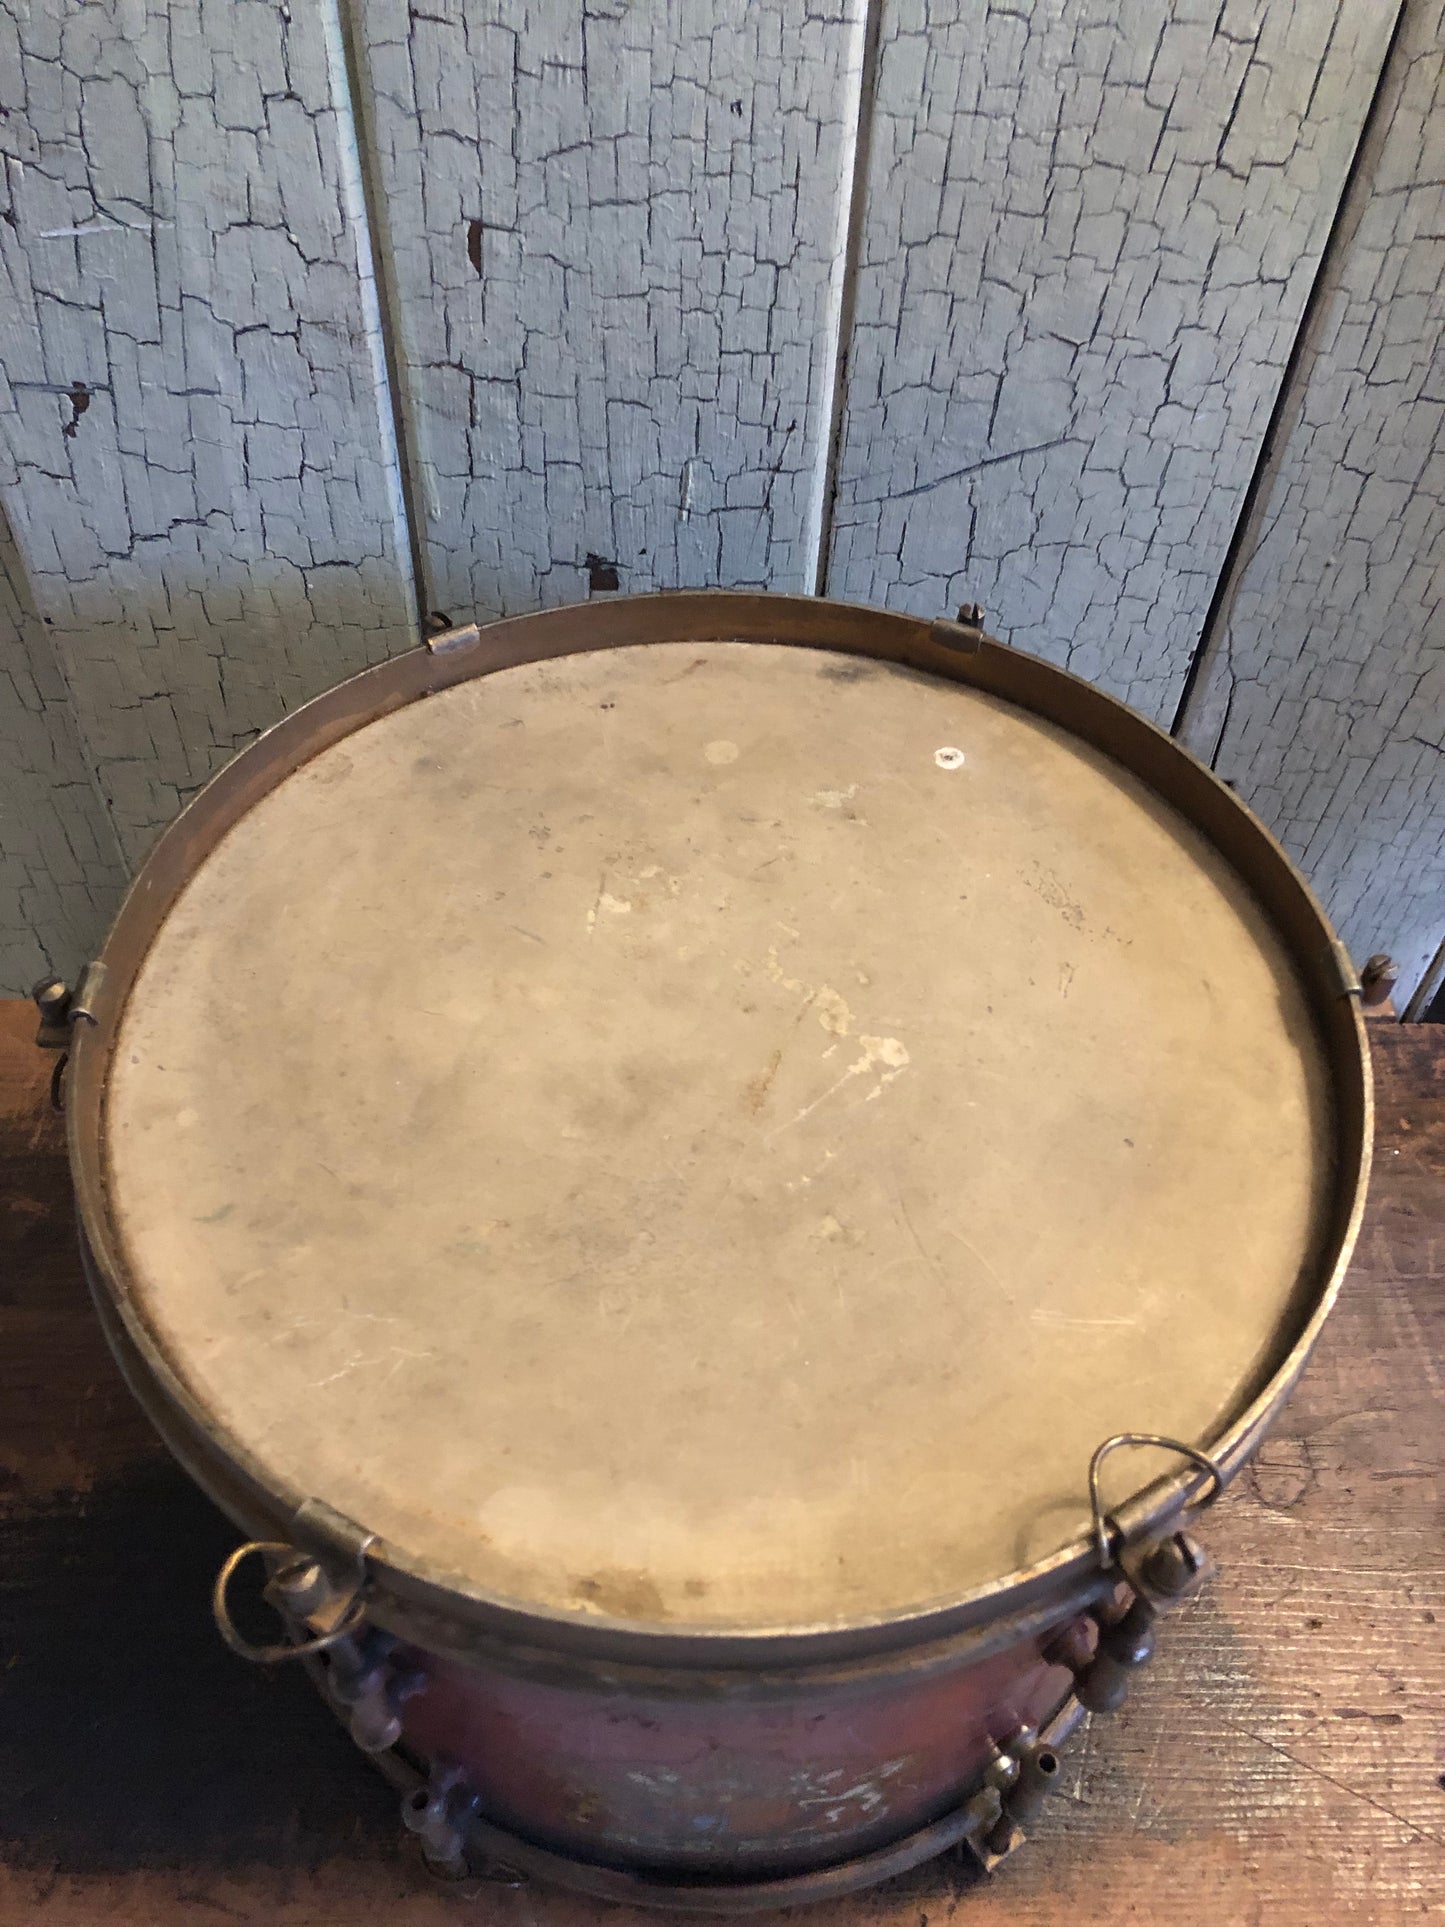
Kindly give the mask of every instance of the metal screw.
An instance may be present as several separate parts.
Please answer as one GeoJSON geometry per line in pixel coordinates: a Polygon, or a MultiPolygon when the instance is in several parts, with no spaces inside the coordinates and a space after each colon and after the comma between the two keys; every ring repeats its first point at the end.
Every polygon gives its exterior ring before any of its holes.
{"type": "Polygon", "coordinates": [[[984,621],[984,611],[981,604],[963,604],[957,611],[956,620],[961,627],[981,628],[984,621]]]}
{"type": "Polygon", "coordinates": [[[1173,1597],[1187,1593],[1206,1565],[1206,1556],[1198,1542],[1182,1530],[1164,1541],[1150,1554],[1143,1567],[1143,1575],[1148,1585],[1160,1594],[1173,1597]]]}

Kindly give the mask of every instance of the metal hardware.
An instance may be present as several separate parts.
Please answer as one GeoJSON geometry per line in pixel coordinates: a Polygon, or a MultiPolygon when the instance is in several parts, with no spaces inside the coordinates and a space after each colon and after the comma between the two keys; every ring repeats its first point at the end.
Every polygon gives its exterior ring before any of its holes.
{"type": "Polygon", "coordinates": [[[399,1644],[394,1637],[375,1627],[337,1640],[327,1655],[326,1689],[344,1716],[353,1740],[362,1751],[375,1755],[395,1745],[403,1732],[402,1706],[426,1686],[426,1674],[418,1668],[398,1666],[393,1658],[399,1644]]]}
{"type": "Polygon", "coordinates": [[[1080,1615],[1066,1624],[1043,1646],[1041,1655],[1046,1664],[1057,1666],[1077,1674],[1091,1661],[1095,1650],[1094,1623],[1088,1615],[1080,1615]]]}
{"type": "Polygon", "coordinates": [[[432,655],[447,655],[471,648],[481,640],[480,626],[474,622],[445,629],[427,637],[425,646],[432,655]]]}
{"type": "Polygon", "coordinates": [[[73,992],[60,977],[41,978],[30,991],[40,1019],[35,1041],[37,1047],[60,1052],[51,1072],[49,1096],[51,1109],[57,1113],[64,1113],[64,1077],[68,1063],[72,1029],[79,1019],[94,1025],[96,1021],[94,1006],[106,980],[106,966],[93,960],[85,965],[73,992]]]}
{"type": "Polygon", "coordinates": [[[108,973],[106,965],[98,961],[91,961],[84,966],[69,1002],[68,1019],[72,1027],[78,1019],[83,1019],[93,1025],[97,1022],[96,1006],[102,993],[108,973]]]}
{"type": "Polygon", "coordinates": [[[1056,1749],[1079,1717],[1077,1702],[1071,1699],[1041,1735],[1028,1727],[1021,1728],[989,1770],[988,1780],[1002,1790],[998,1811],[978,1834],[965,1839],[983,1872],[990,1874],[1033,1834],[1048,1794],[1057,1787],[1061,1763],[1056,1749]]]}
{"type": "Polygon", "coordinates": [[[1153,1624],[1158,1612],[1150,1600],[1137,1595],[1121,1618],[1111,1624],[1101,1624],[1096,1657],[1076,1675],[1075,1693],[1080,1703],[1089,1713],[1108,1714],[1118,1711],[1126,1701],[1133,1672],[1150,1661],[1155,1649],[1153,1624]]]}
{"type": "Polygon", "coordinates": [[[1212,1570],[1212,1563],[1204,1549],[1187,1531],[1179,1530],[1148,1548],[1138,1566],[1138,1574],[1141,1584],[1136,1589],[1159,1605],[1187,1597],[1196,1592],[1212,1570]]]}
{"type": "Polygon", "coordinates": [[[212,1610],[217,1628],[225,1644],[241,1657],[257,1664],[276,1663],[325,1651],[359,1628],[364,1621],[366,1573],[362,1551],[351,1586],[338,1585],[317,1561],[285,1541],[248,1541],[233,1551],[223,1563],[213,1587],[212,1610]],[[278,1563],[262,1594],[283,1617],[309,1623],[322,1622],[322,1632],[308,1639],[259,1645],[245,1639],[234,1625],[228,1605],[228,1588],[237,1569],[251,1554],[271,1555],[278,1563]]]}
{"type": "Polygon", "coordinates": [[[302,1502],[292,1516],[290,1528],[295,1542],[319,1556],[323,1562],[348,1568],[364,1569],[364,1562],[377,1543],[377,1536],[325,1501],[311,1497],[302,1502]]]}
{"type": "Polygon", "coordinates": [[[978,604],[965,604],[959,608],[955,619],[941,617],[934,620],[930,626],[929,635],[931,641],[958,652],[976,652],[984,640],[984,610],[978,604]]]}
{"type": "Polygon", "coordinates": [[[400,1809],[404,1826],[419,1836],[425,1858],[432,1869],[450,1877],[465,1878],[469,1871],[463,1828],[468,1814],[475,1806],[475,1798],[467,1791],[459,1768],[434,1766],[427,1784],[405,1795],[400,1809]]]}
{"type": "Polygon", "coordinates": [[[1366,1007],[1376,1007],[1388,1003],[1399,976],[1399,965],[1386,953],[1375,953],[1368,958],[1360,974],[1362,1001],[1366,1007]]]}
{"type": "Polygon", "coordinates": [[[1340,939],[1332,938],[1329,947],[1329,953],[1340,981],[1340,994],[1347,997],[1363,997],[1363,987],[1348,950],[1340,939]]]}
{"type": "Polygon", "coordinates": [[[1152,1658],[1155,1645],[1153,1624],[1158,1615],[1198,1591],[1214,1568],[1209,1556],[1189,1532],[1180,1527],[1160,1536],[1130,1541],[1103,1509],[1099,1483],[1103,1463],[1112,1452],[1124,1446],[1146,1446],[1173,1452],[1189,1459],[1210,1476],[1210,1486],[1195,1504],[1202,1509],[1221,1493],[1225,1479],[1216,1461],[1197,1447],[1158,1434],[1122,1433],[1103,1441],[1091,1458],[1088,1480],[1094,1539],[1099,1563],[1105,1570],[1117,1569],[1133,1592],[1123,1613],[1094,1612],[1099,1631],[1095,1655],[1082,1665],[1076,1642],[1061,1660],[1075,1670],[1075,1693],[1081,1705],[1092,1713],[1115,1713],[1126,1701],[1132,1674],[1152,1658]]]}
{"type": "Polygon", "coordinates": [[[365,1589],[368,1577],[367,1558],[377,1537],[324,1501],[309,1497],[297,1508],[291,1519],[293,1554],[270,1578],[263,1594],[285,1617],[305,1621],[315,1631],[329,1635],[350,1618],[351,1605],[365,1589]]]}
{"type": "Polygon", "coordinates": [[[986,1872],[992,1872],[1000,1862],[1027,1840],[1035,1827],[1046,1798],[1058,1783],[1060,1764],[1058,1755],[1030,1729],[1024,1728],[1011,1744],[1008,1756],[1016,1765],[1012,1784],[999,1817],[990,1830],[978,1856],[986,1872]]]}
{"type": "Polygon", "coordinates": [[[1224,1477],[1216,1461],[1197,1447],[1163,1435],[1126,1432],[1111,1436],[1098,1446],[1091,1458],[1088,1475],[1088,1485],[1093,1524],[1093,1534],[1100,1566],[1106,1570],[1118,1563],[1111,1541],[1118,1528],[1103,1512],[1100,1491],[1100,1473],[1105,1460],[1117,1449],[1128,1446],[1146,1446],[1172,1452],[1189,1459],[1210,1476],[1212,1484],[1206,1497],[1197,1502],[1200,1508],[1213,1502],[1224,1488],[1224,1477]]]}
{"type": "Polygon", "coordinates": [[[31,993],[41,1019],[35,1042],[41,1048],[64,1050],[68,1048],[73,1027],[78,1020],[96,1023],[95,1005],[102,991],[107,973],[105,965],[95,960],[85,964],[73,992],[60,977],[44,977],[33,986],[31,993]]]}
{"type": "Polygon", "coordinates": [[[39,1048],[64,1050],[69,1044],[69,1027],[68,1016],[71,1000],[70,989],[58,976],[40,979],[32,988],[31,995],[41,1019],[35,1042],[39,1048]]]}

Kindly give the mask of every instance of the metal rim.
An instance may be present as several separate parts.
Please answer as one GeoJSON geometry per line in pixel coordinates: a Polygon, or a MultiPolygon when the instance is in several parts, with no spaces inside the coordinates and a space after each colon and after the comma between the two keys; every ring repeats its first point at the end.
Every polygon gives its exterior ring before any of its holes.
{"type": "MultiPolygon", "coordinates": [[[[151,1416],[185,1465],[251,1537],[275,1537],[310,1494],[288,1488],[210,1420],[137,1312],[105,1186],[104,1087],[118,1019],[152,940],[188,879],[233,823],[295,770],[355,729],[441,689],[523,663],[637,643],[770,642],[869,656],[978,688],[1053,722],[1117,762],[1188,820],[1219,852],[1261,906],[1290,955],[1315,1021],[1332,1082],[1339,1153],[1328,1220],[1289,1342],[1246,1407],[1226,1417],[1205,1448],[1226,1481],[1248,1459],[1298,1377],[1338,1294],[1360,1227],[1371,1158],[1373,1096],[1365,1024],[1341,967],[1339,943],[1311,890],[1272,835],[1214,774],[1156,726],[1072,673],[968,631],[886,611],[802,597],[691,591],[620,598],[500,621],[480,631],[476,643],[445,654],[418,649],[360,673],[292,713],[246,748],[199,793],[157,842],[128,891],[99,959],[107,967],[91,1024],[78,1027],[72,1049],[67,1135],[79,1217],[98,1287],[130,1353],[128,1377],[145,1379],[151,1416]]],[[[384,1622],[426,1629],[430,1643],[465,1647],[473,1630],[643,1664],[743,1665],[825,1660],[922,1644],[1051,1602],[1086,1601],[1098,1569],[1088,1531],[1068,1547],[973,1591],[878,1620],[756,1629],[675,1629],[543,1608],[477,1591],[463,1575],[437,1570],[388,1541],[371,1555],[372,1596],[384,1622]]],[[[1122,1535],[1158,1530],[1200,1496],[1210,1477],[1193,1467],[1152,1481],[1111,1512],[1122,1535]]]]}

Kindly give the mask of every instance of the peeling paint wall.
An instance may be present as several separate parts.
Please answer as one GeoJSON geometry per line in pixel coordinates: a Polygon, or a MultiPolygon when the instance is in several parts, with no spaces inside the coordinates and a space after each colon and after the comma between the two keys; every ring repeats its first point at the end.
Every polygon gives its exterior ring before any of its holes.
{"type": "Polygon", "coordinates": [[[746,586],[808,592],[815,588],[842,266],[862,58],[863,0],[807,8],[745,0],[595,0],[567,8],[535,0],[443,0],[410,11],[403,0],[360,0],[374,137],[433,606],[450,615],[503,613],[579,599],[596,587],[746,586]]]}
{"type": "Polygon", "coordinates": [[[1172,721],[1388,41],[1394,9],[1369,0],[1048,0],[1043,4],[885,0],[829,590],[926,614],[977,599],[1002,638],[1097,681],[1166,725],[1172,721]]]}
{"type": "Polygon", "coordinates": [[[1404,997],[1422,977],[1445,931],[1445,6],[1426,0],[1408,11],[1377,121],[1327,273],[1263,485],[1184,721],[1183,738],[1259,811],[1315,883],[1357,960],[1385,948],[1400,962],[1404,997]]]}
{"type": "Polygon", "coordinates": [[[380,406],[346,157],[346,104],[320,5],[281,9],[266,0],[203,0],[195,7],[131,0],[62,7],[39,0],[0,0],[0,140],[5,166],[0,248],[5,284],[0,330],[0,498],[70,695],[74,729],[130,864],[186,798],[241,744],[296,703],[412,640],[413,621],[388,416],[380,406]]]}
{"type": "Polygon", "coordinates": [[[53,971],[72,981],[118,905],[125,878],[120,852],[76,735],[66,693],[43,623],[33,610],[7,525],[0,515],[0,988],[11,993],[26,991],[42,975],[53,971]]]}
{"type": "Polygon", "coordinates": [[[1339,209],[1400,0],[781,0],[582,0],[320,0],[289,8],[272,0],[0,0],[0,504],[14,537],[0,594],[0,963],[9,989],[96,946],[122,877],[187,797],[262,726],[345,675],[414,643],[417,608],[454,621],[655,586],[731,586],[826,592],[931,613],[979,599],[995,630],[1173,721],[1194,663],[1186,732],[1281,830],[1359,950],[1395,947],[1409,971],[1442,937],[1439,574],[1442,547],[1439,136],[1422,122],[1441,0],[1408,0],[1413,66],[1386,103],[1360,193],[1342,222],[1339,209]]]}

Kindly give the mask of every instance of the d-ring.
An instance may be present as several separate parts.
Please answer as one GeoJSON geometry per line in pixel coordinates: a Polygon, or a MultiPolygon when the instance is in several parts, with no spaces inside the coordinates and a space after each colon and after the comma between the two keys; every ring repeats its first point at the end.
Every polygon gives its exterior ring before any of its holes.
{"type": "Polygon", "coordinates": [[[237,1630],[230,1616],[227,1597],[230,1581],[241,1563],[252,1554],[271,1553],[298,1556],[297,1548],[285,1542],[247,1542],[238,1547],[226,1558],[216,1578],[212,1596],[212,1610],[217,1628],[225,1644],[240,1657],[257,1664],[275,1663],[325,1651],[358,1628],[365,1617],[365,1601],[359,1587],[338,1624],[330,1632],[299,1642],[286,1642],[273,1645],[255,1645],[245,1639],[237,1630]]]}
{"type": "Polygon", "coordinates": [[[1110,1518],[1103,1513],[1099,1484],[1101,1466],[1110,1453],[1121,1446],[1148,1446],[1172,1452],[1189,1459],[1209,1475],[1213,1483],[1206,1496],[1198,1502],[1201,1507],[1212,1503],[1224,1489],[1224,1478],[1216,1461],[1200,1449],[1176,1439],[1159,1435],[1128,1432],[1111,1436],[1098,1446],[1091,1458],[1088,1479],[1095,1542],[1101,1566],[1107,1570],[1113,1563],[1110,1541],[1110,1518]]]}

